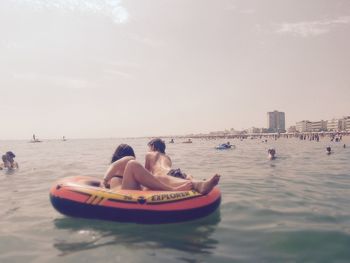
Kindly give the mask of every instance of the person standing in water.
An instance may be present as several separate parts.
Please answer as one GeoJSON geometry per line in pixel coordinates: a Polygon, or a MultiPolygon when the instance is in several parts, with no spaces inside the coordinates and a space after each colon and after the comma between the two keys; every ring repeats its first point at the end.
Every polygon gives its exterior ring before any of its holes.
{"type": "Polygon", "coordinates": [[[276,153],[275,149],[271,148],[273,149],[268,149],[268,157],[271,161],[272,160],[276,159],[275,155],[276,153]]]}
{"type": "Polygon", "coordinates": [[[193,177],[183,172],[179,169],[172,169],[172,162],[169,156],[165,152],[166,147],[164,141],[158,138],[152,140],[148,143],[149,151],[146,155],[145,160],[145,168],[149,171],[160,181],[168,185],[175,187],[189,181],[192,182],[193,189],[202,194],[208,194],[218,183],[220,179],[220,175],[216,174],[209,179],[205,181],[194,180],[193,177]]]}

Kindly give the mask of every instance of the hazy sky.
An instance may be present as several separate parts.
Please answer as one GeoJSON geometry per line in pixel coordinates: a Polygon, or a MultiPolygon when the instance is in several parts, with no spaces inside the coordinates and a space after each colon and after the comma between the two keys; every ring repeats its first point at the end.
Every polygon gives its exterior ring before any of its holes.
{"type": "Polygon", "coordinates": [[[0,5],[0,104],[1,121],[0,139],[30,139],[34,132],[39,138],[83,138],[167,135],[206,132],[233,128],[266,127],[266,111],[279,110],[285,112],[287,126],[304,119],[313,121],[350,115],[350,0],[310,0],[306,1],[288,0],[125,0],[1,0],[0,5]]]}

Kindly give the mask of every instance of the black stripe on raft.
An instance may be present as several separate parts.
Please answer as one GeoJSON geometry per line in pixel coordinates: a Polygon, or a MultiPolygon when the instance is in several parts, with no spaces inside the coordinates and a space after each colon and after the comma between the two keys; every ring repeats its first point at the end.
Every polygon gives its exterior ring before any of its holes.
{"type": "Polygon", "coordinates": [[[186,200],[192,199],[194,198],[198,198],[202,196],[191,196],[189,197],[176,200],[169,200],[156,202],[152,202],[152,201],[146,204],[151,205],[162,205],[170,203],[180,202],[186,200]]]}
{"type": "Polygon", "coordinates": [[[137,201],[135,200],[126,200],[116,199],[108,198],[107,200],[112,202],[121,203],[137,203],[137,201]]]}
{"type": "Polygon", "coordinates": [[[92,204],[94,202],[97,197],[98,196],[93,196],[92,200],[89,200],[91,201],[87,200],[90,201],[85,203],[92,204]]]}
{"type": "Polygon", "coordinates": [[[57,197],[50,194],[50,199],[52,204],[57,211],[65,215],[75,217],[106,220],[122,222],[130,222],[146,224],[175,223],[197,219],[208,215],[215,211],[220,204],[221,200],[220,196],[212,203],[206,206],[189,210],[171,211],[154,211],[134,209],[114,208],[88,204],[73,201],[57,197]]]}
{"type": "MultiPolygon", "coordinates": [[[[192,196],[190,197],[177,200],[171,200],[155,202],[147,202],[147,200],[146,199],[145,204],[150,205],[162,205],[170,203],[180,202],[182,201],[191,199],[201,197],[199,196],[192,196]]],[[[126,200],[116,199],[108,198],[108,201],[120,203],[141,203],[135,200],[129,200],[131,201],[126,200]]]]}
{"type": "Polygon", "coordinates": [[[70,190],[69,188],[69,191],[77,193],[83,195],[91,197],[93,195],[88,193],[87,193],[76,190],[70,190]]]}

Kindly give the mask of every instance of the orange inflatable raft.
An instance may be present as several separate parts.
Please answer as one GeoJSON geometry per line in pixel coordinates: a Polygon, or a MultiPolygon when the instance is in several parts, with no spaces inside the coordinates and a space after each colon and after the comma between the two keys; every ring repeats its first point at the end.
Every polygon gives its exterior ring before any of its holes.
{"type": "Polygon", "coordinates": [[[181,222],[195,219],[206,216],[215,211],[220,204],[221,198],[221,193],[216,186],[208,195],[202,195],[195,191],[151,191],[123,190],[113,191],[99,187],[100,185],[100,180],[91,177],[81,176],[69,177],[60,180],[53,185],[50,190],[50,199],[54,208],[61,213],[68,216],[124,222],[130,222],[151,224],[181,222]]]}

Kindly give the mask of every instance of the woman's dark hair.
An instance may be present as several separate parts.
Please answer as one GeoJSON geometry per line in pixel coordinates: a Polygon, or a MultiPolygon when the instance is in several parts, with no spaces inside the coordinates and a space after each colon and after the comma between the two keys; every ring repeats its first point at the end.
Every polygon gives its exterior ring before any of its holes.
{"type": "Polygon", "coordinates": [[[134,151],[132,147],[126,144],[120,144],[116,149],[112,157],[111,162],[112,163],[122,158],[127,156],[131,156],[135,157],[135,155],[134,151]]]}
{"type": "Polygon", "coordinates": [[[165,152],[166,146],[164,141],[159,138],[155,138],[157,139],[152,139],[148,144],[148,146],[152,146],[154,149],[154,150],[159,152],[165,154],[165,152]]]}
{"type": "Polygon", "coordinates": [[[12,151],[8,151],[7,153],[6,151],[6,155],[10,157],[11,158],[15,158],[16,156],[12,151]]]}

